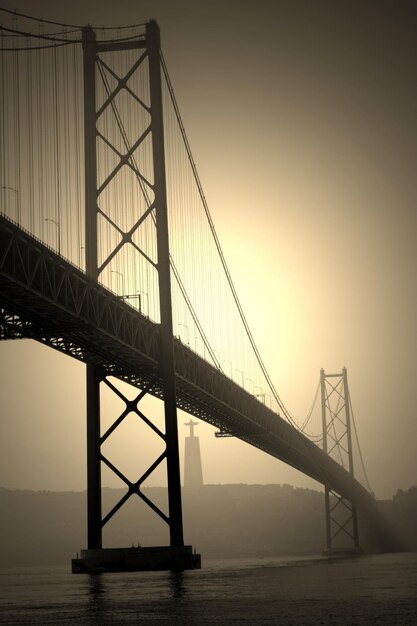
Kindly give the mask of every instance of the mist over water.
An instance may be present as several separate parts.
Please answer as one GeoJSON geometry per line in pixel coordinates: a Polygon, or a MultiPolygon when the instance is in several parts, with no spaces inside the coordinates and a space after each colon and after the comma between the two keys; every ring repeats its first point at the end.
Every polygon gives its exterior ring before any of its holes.
{"type": "Polygon", "coordinates": [[[17,568],[0,573],[0,624],[72,624],[77,622],[84,625],[103,624],[165,624],[170,626],[206,624],[215,625],[232,624],[274,624],[281,625],[349,624],[414,625],[417,612],[417,553],[366,556],[346,559],[328,559],[323,557],[219,560],[203,562],[203,569],[178,573],[162,572],[94,575],[71,575],[66,568],[17,568]]]}

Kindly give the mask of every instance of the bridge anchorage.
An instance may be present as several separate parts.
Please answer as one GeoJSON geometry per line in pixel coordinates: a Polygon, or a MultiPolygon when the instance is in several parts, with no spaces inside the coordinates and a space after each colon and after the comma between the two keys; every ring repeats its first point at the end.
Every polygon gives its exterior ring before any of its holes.
{"type": "MultiPolygon", "coordinates": [[[[303,472],[325,486],[327,514],[327,547],[333,549],[346,529],[357,548],[356,510],[367,515],[380,550],[398,549],[398,543],[372,496],[353,476],[346,371],[338,378],[322,375],[323,438],[310,440],[284,407],[263,364],[243,314],[215,232],[161,54],[158,25],[152,20],[138,36],[99,40],[92,26],[83,28],[84,130],[79,132],[77,120],[82,119],[75,96],[82,91],[75,64],[70,72],[78,89],[70,90],[58,70],[56,46],[71,51],[76,62],[80,40],[59,40],[53,51],[51,71],[44,72],[42,52],[30,58],[30,46],[16,48],[16,54],[26,55],[25,62],[1,64],[2,79],[12,87],[0,94],[10,124],[3,124],[0,135],[0,150],[2,164],[0,230],[0,339],[32,338],[86,364],[87,417],[87,479],[88,547],[72,562],[73,572],[200,568],[200,556],[184,545],[177,426],[177,408],[214,426],[217,438],[236,437],[303,472]],[[169,545],[144,548],[103,548],[103,528],[133,496],[140,498],[169,528],[169,545]],[[130,480],[104,453],[108,441],[129,414],[148,426],[162,442],[163,451],[138,479],[130,480]],[[175,244],[181,253],[182,233],[191,221],[188,202],[181,196],[183,180],[187,197],[196,198],[214,253],[199,264],[193,261],[202,252],[196,226],[192,225],[181,268],[192,267],[190,283],[199,283],[192,304],[169,251],[175,244]],[[169,502],[165,513],[148,499],[142,488],[149,475],[166,464],[169,502]],[[126,494],[106,515],[102,516],[101,485],[103,465],[126,485],[126,494]],[[103,389],[123,402],[123,410],[105,431],[100,400],[103,389]],[[158,428],[142,406],[146,395],[163,400],[165,427],[158,428]],[[166,115],[161,102],[165,92],[177,131],[174,139],[164,130],[166,115]],[[191,316],[185,325],[171,301],[181,292],[191,316]],[[78,215],[78,231],[71,219],[84,203],[77,195],[84,177],[85,217],[78,215]],[[245,371],[244,341],[261,376],[245,371]],[[78,132],[84,133],[85,177],[77,170],[80,161],[78,132]],[[113,380],[127,382],[138,390],[134,399],[122,392],[113,380]],[[223,334],[228,352],[224,355],[212,347],[223,334]],[[177,135],[183,150],[177,160],[165,159],[165,152],[178,153],[177,135]],[[50,111],[55,123],[38,122],[42,110],[50,111]],[[350,509],[351,516],[346,525],[337,512],[350,509]],[[204,329],[193,307],[197,301],[205,321],[204,329]],[[168,233],[167,178],[169,195],[168,207],[174,215],[168,233]],[[55,251],[45,243],[45,230],[55,243],[55,251]],[[186,162],[190,177],[176,172],[186,162]],[[181,236],[171,238],[174,219],[181,236]],[[185,331],[185,342],[178,337],[181,325],[185,331]],[[117,295],[110,287],[114,280],[119,286],[117,295]],[[62,109],[71,122],[60,119],[62,109]],[[227,364],[230,376],[223,371],[221,363],[227,364]],[[62,160],[59,148],[60,136],[63,140],[62,160]],[[190,180],[194,185],[192,195],[187,188],[190,180]],[[224,287],[218,302],[221,277],[224,287]],[[17,75],[23,67],[27,78],[17,75]],[[233,309],[236,318],[226,319],[233,309]],[[165,79],[161,88],[161,68],[165,79]]],[[[14,32],[26,36],[25,28],[14,32]]],[[[201,215],[197,227],[203,229],[201,215]]]]}

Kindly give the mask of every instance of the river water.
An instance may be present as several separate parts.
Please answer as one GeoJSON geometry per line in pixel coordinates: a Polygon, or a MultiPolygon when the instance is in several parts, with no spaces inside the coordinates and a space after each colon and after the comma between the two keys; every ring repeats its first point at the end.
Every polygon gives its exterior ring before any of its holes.
{"type": "Polygon", "coordinates": [[[179,626],[241,624],[250,626],[267,625],[292,626],[325,624],[340,625],[417,626],[417,552],[336,559],[322,557],[220,560],[203,562],[203,569],[177,574],[166,572],[90,575],[72,575],[67,568],[18,568],[11,570],[0,570],[0,623],[9,625],[20,624],[58,625],[75,624],[80,625],[127,624],[179,626]]]}

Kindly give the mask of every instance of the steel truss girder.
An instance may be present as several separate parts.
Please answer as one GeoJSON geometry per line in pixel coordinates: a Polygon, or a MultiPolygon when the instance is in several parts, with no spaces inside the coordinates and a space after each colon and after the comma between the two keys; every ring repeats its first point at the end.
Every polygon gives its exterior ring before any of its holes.
{"type": "MultiPolygon", "coordinates": [[[[158,337],[159,327],[102,286],[88,279],[85,274],[3,216],[0,216],[0,305],[7,314],[0,319],[3,329],[10,316],[15,316],[25,324],[31,324],[33,338],[81,361],[94,364],[101,368],[104,374],[114,376],[141,389],[157,377],[148,392],[155,397],[164,398],[158,367],[159,350],[158,337]]],[[[178,408],[231,434],[296,468],[342,495],[368,513],[374,522],[375,531],[381,533],[381,540],[386,541],[389,533],[370,494],[342,467],[269,408],[236,384],[178,340],[174,340],[175,372],[178,408]]]]}
{"type": "Polygon", "coordinates": [[[0,309],[0,340],[11,340],[29,338],[39,338],[39,335],[33,325],[29,322],[23,320],[17,315],[8,313],[5,309],[0,309]]]}
{"type": "Polygon", "coordinates": [[[68,342],[76,344],[88,353],[101,354],[103,360],[116,339],[122,363],[134,349],[137,359],[144,362],[155,371],[157,367],[159,351],[157,326],[143,316],[137,320],[133,309],[101,286],[88,278],[83,272],[57,255],[4,217],[0,216],[0,270],[1,302],[6,310],[20,316],[22,320],[37,328],[33,338],[45,341],[63,339],[68,349],[68,342]]]}
{"type": "MultiPolygon", "coordinates": [[[[0,243],[2,252],[0,265],[1,305],[43,330],[41,341],[84,361],[100,364],[106,374],[113,375],[138,387],[154,376],[143,376],[149,368],[155,376],[158,360],[158,325],[151,322],[103,287],[92,282],[79,270],[34,239],[0,215],[0,243]],[[48,282],[37,278],[37,274],[25,272],[24,258],[34,258],[40,275],[49,274],[48,282]],[[50,290],[50,283],[60,285],[59,289],[50,290]],[[74,353],[73,345],[80,346],[81,351],[74,353]]],[[[316,460],[321,451],[276,414],[180,342],[174,340],[178,407],[269,452],[281,443],[282,450],[277,456],[304,471],[308,470],[318,480],[324,478],[320,463],[316,460]],[[272,445],[266,442],[269,436],[274,440],[272,445]]],[[[162,398],[160,385],[156,383],[149,393],[162,398]]]]}

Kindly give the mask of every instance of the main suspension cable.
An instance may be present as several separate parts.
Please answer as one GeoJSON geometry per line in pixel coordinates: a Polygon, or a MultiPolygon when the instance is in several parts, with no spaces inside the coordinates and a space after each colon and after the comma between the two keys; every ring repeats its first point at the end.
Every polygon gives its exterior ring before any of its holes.
{"type": "Polygon", "coordinates": [[[36,39],[40,39],[57,42],[72,43],[80,43],[83,41],[80,39],[76,39],[70,40],[53,36],[46,34],[37,33],[33,33],[29,31],[23,31],[16,29],[5,27],[1,25],[0,30],[18,35],[23,37],[27,37],[36,39]]]}
{"type": "MultiPolygon", "coordinates": [[[[0,11],[19,17],[39,22],[40,23],[55,25],[65,27],[73,28],[78,30],[84,28],[81,25],[67,24],[60,22],[45,19],[32,16],[25,14],[12,10],[0,7],[0,11]]],[[[93,26],[94,29],[101,30],[121,30],[137,28],[144,26],[147,23],[140,23],[136,24],[117,26],[93,26]]]]}
{"type": "MultiPolygon", "coordinates": [[[[204,209],[218,252],[225,274],[245,330],[261,370],[278,405],[288,421],[292,423],[297,430],[301,430],[299,426],[288,411],[279,396],[264,364],[246,319],[221,247],[220,243],[209,209],[193,157],[174,92],[162,51],[160,52],[161,63],[177,119],[194,177],[203,205],[204,209]]],[[[319,440],[319,437],[312,436],[312,438],[319,440]]]]}
{"type": "Polygon", "coordinates": [[[320,378],[319,380],[313,400],[311,406],[307,415],[303,423],[300,428],[303,433],[305,429],[310,420],[316,404],[319,391],[321,383],[320,378]]]}
{"type": "Polygon", "coordinates": [[[356,423],[354,416],[351,400],[349,393],[349,403],[352,420],[354,429],[356,443],[357,443],[359,455],[365,479],[368,489],[371,494],[373,493],[368,477],[365,466],[362,453],[357,430],[356,423]]]}
{"type": "Polygon", "coordinates": [[[65,27],[67,26],[71,28],[81,29],[82,27],[78,25],[68,24],[63,23],[36,17],[21,13],[14,10],[10,10],[2,7],[0,7],[0,11],[10,14],[14,16],[20,17],[38,22],[65,27]]]}

